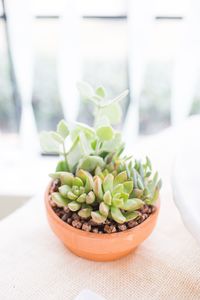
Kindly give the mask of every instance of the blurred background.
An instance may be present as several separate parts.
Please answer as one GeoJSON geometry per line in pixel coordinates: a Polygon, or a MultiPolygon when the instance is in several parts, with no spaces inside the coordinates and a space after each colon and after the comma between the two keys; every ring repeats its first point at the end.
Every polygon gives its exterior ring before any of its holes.
{"type": "Polygon", "coordinates": [[[77,120],[92,124],[92,108],[81,101],[76,90],[76,82],[81,79],[95,86],[103,85],[108,92],[108,99],[128,88],[131,92],[122,104],[124,113],[121,128],[130,147],[140,139],[161,133],[169,127],[180,125],[187,117],[200,113],[200,91],[199,86],[200,76],[199,59],[200,47],[200,4],[198,0],[84,0],[80,1],[68,0],[0,0],[0,167],[2,171],[0,177],[0,199],[6,200],[7,206],[2,211],[2,217],[23,203],[35,193],[43,182],[44,175],[51,171],[54,165],[54,158],[40,156],[38,133],[42,130],[54,129],[58,121],[64,117],[68,122],[77,120]]]}

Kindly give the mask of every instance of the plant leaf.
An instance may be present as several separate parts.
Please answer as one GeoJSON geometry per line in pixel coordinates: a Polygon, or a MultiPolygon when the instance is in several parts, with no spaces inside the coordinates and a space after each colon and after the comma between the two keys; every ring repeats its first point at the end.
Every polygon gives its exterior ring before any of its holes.
{"type": "Polygon", "coordinates": [[[67,123],[66,124],[65,120],[62,120],[58,123],[57,128],[57,133],[65,139],[69,134],[69,131],[67,123]]]}
{"type": "Polygon", "coordinates": [[[141,199],[135,198],[131,199],[129,199],[124,202],[124,204],[123,209],[127,211],[131,211],[139,209],[144,205],[144,203],[141,199]]]}
{"type": "Polygon", "coordinates": [[[128,193],[129,194],[132,192],[133,188],[133,181],[127,181],[123,183],[124,188],[124,192],[128,193]]]}
{"type": "Polygon", "coordinates": [[[113,186],[114,176],[111,174],[109,174],[104,178],[103,185],[104,192],[111,191],[113,190],[113,186]]]}
{"type": "Polygon", "coordinates": [[[91,216],[94,222],[98,224],[101,224],[105,222],[106,218],[106,217],[101,215],[99,211],[92,211],[91,214],[91,216]]]}
{"type": "Polygon", "coordinates": [[[91,127],[87,125],[82,123],[76,122],[75,126],[70,132],[70,136],[72,140],[72,141],[76,140],[76,139],[79,135],[80,132],[82,132],[86,135],[85,136],[87,139],[88,140],[94,139],[95,135],[95,130],[91,127]]]}
{"type": "Polygon", "coordinates": [[[124,172],[120,172],[115,178],[114,181],[114,185],[116,185],[120,183],[124,183],[127,179],[127,172],[126,171],[122,171],[124,172]]]}
{"type": "Polygon", "coordinates": [[[108,216],[109,212],[109,206],[103,202],[101,202],[99,206],[99,210],[101,214],[102,215],[106,217],[108,216]]]}
{"type": "Polygon", "coordinates": [[[44,131],[40,133],[40,143],[42,150],[46,153],[59,153],[60,147],[59,143],[53,139],[49,132],[44,131]]]}
{"type": "Polygon", "coordinates": [[[116,132],[113,139],[109,141],[104,141],[102,147],[101,146],[101,151],[114,152],[119,149],[119,148],[122,144],[121,133],[117,132],[116,132]]]}
{"type": "Polygon", "coordinates": [[[110,105],[103,108],[101,108],[100,115],[102,116],[106,116],[109,120],[111,124],[115,125],[120,123],[122,118],[122,110],[119,104],[117,103],[112,103],[114,104],[110,104],[110,105]]]}
{"type": "Polygon", "coordinates": [[[122,224],[126,221],[126,219],[121,212],[121,210],[119,208],[115,207],[112,206],[111,209],[111,215],[112,217],[117,223],[122,224]]]}
{"type": "Polygon", "coordinates": [[[96,133],[99,139],[104,142],[104,141],[108,141],[112,140],[114,136],[114,132],[112,127],[108,125],[103,125],[101,126],[96,129],[96,133]]]}
{"type": "Polygon", "coordinates": [[[55,192],[51,194],[52,200],[56,203],[58,207],[63,207],[67,206],[67,205],[69,202],[70,201],[65,198],[61,196],[59,192],[55,192]]]}
{"type": "Polygon", "coordinates": [[[105,166],[105,162],[104,162],[103,158],[102,158],[99,156],[86,156],[82,158],[81,158],[77,167],[77,171],[79,169],[87,170],[85,171],[91,172],[98,166],[102,168],[105,166]]]}
{"type": "Polygon", "coordinates": [[[69,171],[68,165],[67,164],[65,160],[61,160],[63,161],[59,161],[57,164],[56,168],[56,172],[69,171]]]}
{"type": "Polygon", "coordinates": [[[106,94],[104,87],[100,86],[96,89],[96,92],[95,90],[96,95],[100,96],[101,98],[105,98],[106,94]]]}
{"type": "Polygon", "coordinates": [[[79,91],[81,96],[84,100],[88,100],[95,94],[94,90],[91,85],[90,85],[86,82],[82,81],[78,81],[80,82],[77,82],[77,87],[79,91]]]}
{"type": "Polygon", "coordinates": [[[50,132],[50,136],[57,142],[61,144],[65,143],[64,142],[64,141],[63,137],[58,134],[57,132],[51,131],[50,132]]]}
{"type": "Polygon", "coordinates": [[[71,201],[68,205],[69,209],[72,211],[77,211],[81,208],[81,204],[76,202],[77,201],[71,201]]]}
{"type": "Polygon", "coordinates": [[[120,101],[124,98],[129,94],[129,90],[126,90],[124,91],[119,95],[113,99],[109,101],[108,101],[102,105],[101,106],[101,107],[105,107],[110,105],[114,103],[116,103],[120,101]]]}
{"type": "Polygon", "coordinates": [[[126,219],[127,222],[131,220],[132,220],[136,219],[139,215],[140,214],[136,211],[132,212],[126,212],[123,214],[126,219]]]}

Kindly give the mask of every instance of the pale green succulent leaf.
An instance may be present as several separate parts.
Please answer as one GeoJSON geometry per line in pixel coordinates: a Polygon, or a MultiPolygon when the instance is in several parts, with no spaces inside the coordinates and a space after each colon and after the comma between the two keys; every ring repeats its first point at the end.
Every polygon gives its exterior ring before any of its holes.
{"type": "Polygon", "coordinates": [[[106,217],[102,215],[101,214],[99,211],[92,211],[91,214],[92,219],[95,223],[100,224],[104,223],[106,219],[106,217]]]}
{"type": "Polygon", "coordinates": [[[112,103],[114,104],[110,104],[110,105],[103,108],[102,108],[100,112],[101,112],[101,116],[106,116],[108,119],[110,123],[111,124],[115,125],[120,123],[122,118],[122,110],[119,104],[117,103],[112,103]]]}
{"type": "Polygon", "coordinates": [[[76,195],[71,191],[70,190],[67,194],[68,199],[72,200],[76,200],[77,199],[77,195],[76,195]]]}
{"type": "Polygon", "coordinates": [[[133,181],[126,181],[123,183],[124,191],[125,192],[129,194],[131,194],[131,193],[133,190],[133,181]]]}
{"type": "Polygon", "coordinates": [[[94,171],[97,166],[101,167],[102,169],[105,165],[105,163],[102,157],[98,156],[94,156],[95,155],[91,156],[86,156],[80,159],[79,163],[78,164],[77,169],[83,169],[89,172],[90,172],[94,171]]]}
{"type": "Polygon", "coordinates": [[[78,203],[85,203],[86,201],[86,193],[84,193],[80,195],[76,200],[78,203]]]}
{"type": "Polygon", "coordinates": [[[64,198],[68,198],[67,195],[70,190],[71,192],[71,187],[67,185],[63,185],[59,187],[59,191],[62,197],[63,196],[64,198]]]}
{"type": "Polygon", "coordinates": [[[88,155],[93,152],[93,151],[84,135],[84,134],[82,131],[73,143],[67,155],[68,162],[70,166],[70,167],[73,171],[74,168],[83,156],[88,155]]]}
{"type": "Polygon", "coordinates": [[[87,194],[86,198],[86,202],[87,204],[91,204],[95,202],[95,195],[93,191],[91,191],[87,194]]]}
{"type": "Polygon", "coordinates": [[[103,198],[104,203],[108,204],[109,205],[113,204],[112,203],[112,196],[110,191],[108,190],[104,193],[103,198]]]}
{"type": "Polygon", "coordinates": [[[109,101],[108,101],[101,106],[103,107],[110,106],[112,104],[117,103],[127,96],[129,92],[130,91],[126,90],[124,91],[119,95],[113,99],[109,101]]]}
{"type": "Polygon", "coordinates": [[[82,218],[89,218],[91,215],[92,208],[82,208],[82,209],[78,211],[78,215],[82,218]]]}
{"type": "Polygon", "coordinates": [[[78,177],[74,177],[73,181],[73,185],[76,186],[80,187],[84,185],[82,180],[78,177]]]}
{"type": "Polygon", "coordinates": [[[61,172],[64,171],[62,172],[69,171],[69,168],[65,160],[61,160],[63,161],[59,161],[57,164],[56,168],[56,172],[61,172]]]}
{"type": "Polygon", "coordinates": [[[109,212],[109,206],[103,202],[101,202],[99,206],[99,210],[101,214],[102,215],[106,217],[108,216],[109,212]]]}
{"type": "Polygon", "coordinates": [[[99,176],[95,176],[94,179],[94,185],[93,190],[95,194],[95,196],[96,196],[98,200],[103,200],[103,192],[102,185],[102,181],[99,176]]]}
{"type": "Polygon", "coordinates": [[[78,81],[80,82],[77,82],[77,87],[79,91],[80,95],[83,98],[81,99],[88,100],[95,94],[93,87],[86,82],[82,81],[78,81]]]}
{"type": "Polygon", "coordinates": [[[66,124],[65,120],[62,120],[58,123],[57,128],[57,133],[64,139],[69,135],[69,131],[67,123],[66,124]]]}
{"type": "Polygon", "coordinates": [[[106,92],[103,86],[99,86],[96,90],[95,92],[97,96],[102,97],[100,98],[105,98],[106,94],[106,92]]]}
{"type": "Polygon", "coordinates": [[[56,132],[52,131],[50,131],[50,135],[52,138],[53,139],[58,143],[61,144],[65,143],[64,142],[64,140],[62,136],[56,132]]]}
{"type": "Polygon", "coordinates": [[[124,206],[124,199],[123,198],[119,198],[113,197],[112,201],[112,205],[119,208],[123,208],[124,206]]]}
{"type": "Polygon", "coordinates": [[[108,125],[103,125],[101,126],[96,129],[96,133],[99,139],[104,142],[104,141],[108,141],[112,140],[114,136],[114,132],[112,127],[108,125]]]}
{"type": "Polygon", "coordinates": [[[58,192],[53,192],[51,195],[52,199],[57,205],[59,207],[63,207],[67,206],[69,202],[66,198],[62,197],[60,193],[58,192]]]}
{"type": "Polygon", "coordinates": [[[131,199],[129,199],[125,201],[124,202],[123,209],[127,211],[132,211],[140,209],[144,204],[144,203],[141,199],[135,198],[131,199]]]}
{"type": "Polygon", "coordinates": [[[74,127],[70,132],[70,136],[73,142],[77,137],[78,137],[80,132],[83,132],[85,135],[87,139],[87,140],[91,140],[94,139],[95,135],[95,130],[91,127],[87,125],[82,123],[76,122],[75,126],[74,127]]]}
{"type": "Polygon", "coordinates": [[[133,220],[137,218],[138,218],[139,214],[137,211],[132,211],[134,212],[127,212],[123,213],[124,217],[126,218],[126,222],[133,220]]]}
{"type": "Polygon", "coordinates": [[[59,153],[60,151],[60,144],[56,141],[52,137],[49,132],[44,131],[40,133],[40,144],[43,151],[43,152],[48,153],[59,153]]]}
{"type": "Polygon", "coordinates": [[[114,176],[111,174],[109,174],[104,178],[103,185],[104,192],[111,191],[112,193],[113,187],[114,176]]]}
{"type": "Polygon", "coordinates": [[[113,207],[112,205],[111,210],[111,215],[114,221],[115,220],[117,223],[122,224],[127,221],[126,220],[126,219],[123,215],[120,209],[116,207],[113,207]]]}
{"type": "Polygon", "coordinates": [[[114,197],[115,194],[124,192],[124,189],[123,184],[120,184],[116,185],[113,189],[112,194],[114,197]]]}
{"type": "Polygon", "coordinates": [[[120,184],[121,183],[125,183],[123,182],[127,181],[127,172],[126,171],[122,171],[124,172],[120,172],[115,178],[114,181],[114,185],[120,184]]]}
{"type": "Polygon", "coordinates": [[[81,204],[75,201],[71,201],[68,205],[69,209],[74,212],[75,211],[77,211],[81,208],[81,204]]]}
{"type": "Polygon", "coordinates": [[[122,145],[122,141],[121,134],[122,133],[116,132],[112,140],[108,141],[104,141],[102,147],[101,146],[101,151],[114,152],[119,149],[122,145]]]}

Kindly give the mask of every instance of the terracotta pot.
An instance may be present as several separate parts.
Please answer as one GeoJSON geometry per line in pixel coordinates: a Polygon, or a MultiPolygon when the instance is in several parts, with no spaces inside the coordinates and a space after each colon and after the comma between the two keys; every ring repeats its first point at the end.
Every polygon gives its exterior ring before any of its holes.
{"type": "Polygon", "coordinates": [[[61,220],[56,214],[53,210],[49,203],[48,199],[49,191],[49,185],[45,194],[45,202],[48,220],[49,223],[53,231],[69,250],[70,250],[75,254],[79,256],[90,260],[101,261],[110,261],[118,259],[130,253],[141,243],[150,235],[154,228],[157,220],[160,205],[159,200],[157,206],[157,210],[147,218],[144,222],[133,228],[125,231],[116,233],[108,234],[99,234],[88,232],[75,228],[61,220]]]}

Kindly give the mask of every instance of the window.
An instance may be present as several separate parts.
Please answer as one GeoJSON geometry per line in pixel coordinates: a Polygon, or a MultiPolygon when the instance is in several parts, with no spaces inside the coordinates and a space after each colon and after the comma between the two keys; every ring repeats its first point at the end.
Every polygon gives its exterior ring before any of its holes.
{"type": "MultiPolygon", "coordinates": [[[[133,86],[133,102],[134,100],[134,82],[130,82],[129,65],[130,61],[129,42],[131,35],[127,17],[129,13],[128,1],[110,0],[85,0],[80,2],[81,24],[81,77],[92,84],[103,84],[107,89],[110,97],[120,92],[124,89],[133,86]]],[[[148,54],[142,87],[139,98],[140,134],[149,134],[154,133],[170,125],[170,104],[173,66],[178,44],[178,38],[185,20],[184,18],[188,8],[188,1],[154,1],[154,26],[151,45],[148,49],[148,54]]],[[[57,64],[58,50],[58,39],[60,32],[60,16],[63,12],[62,1],[34,1],[31,6],[34,17],[33,27],[34,55],[34,68],[32,102],[38,130],[54,128],[58,120],[63,117],[63,113],[59,90],[57,64]]],[[[0,87],[0,126],[2,132],[14,132],[18,130],[20,119],[20,99],[17,89],[9,46],[9,35],[3,13],[2,1],[0,1],[0,87]]],[[[81,102],[79,109],[78,119],[90,124],[92,121],[91,108],[81,102]]],[[[191,113],[198,113],[200,109],[199,92],[196,91],[191,113]]],[[[125,116],[129,103],[129,98],[123,104],[125,116]]]]}

